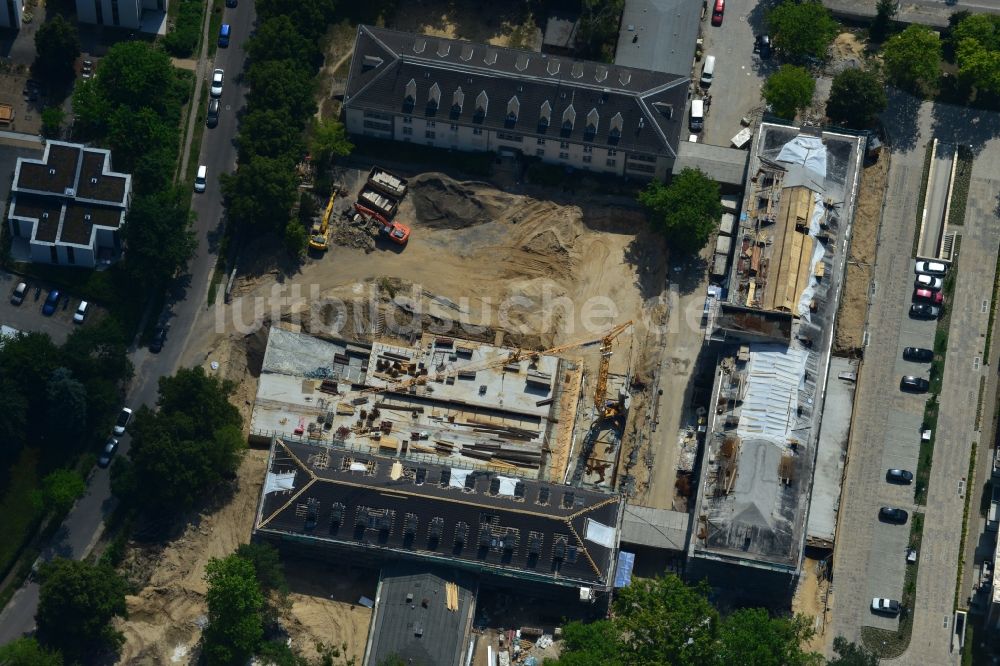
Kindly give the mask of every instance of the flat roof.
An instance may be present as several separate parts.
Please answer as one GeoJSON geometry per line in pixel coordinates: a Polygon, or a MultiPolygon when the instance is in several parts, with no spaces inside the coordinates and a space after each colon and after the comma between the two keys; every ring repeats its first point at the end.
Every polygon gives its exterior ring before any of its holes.
{"type": "Polygon", "coordinates": [[[701,16],[702,3],[685,0],[626,0],[621,20],[615,58],[617,65],[688,75],[692,69],[701,16]]]}
{"type": "Polygon", "coordinates": [[[34,195],[20,194],[11,202],[9,217],[36,221],[35,232],[36,240],[45,242],[54,243],[57,237],[63,206],[61,202],[52,198],[34,195]]]}
{"type": "Polygon", "coordinates": [[[67,188],[71,189],[75,187],[82,146],[57,142],[48,142],[45,154],[41,160],[26,158],[19,158],[20,164],[15,188],[54,194],[61,196],[65,195],[67,188]]]}
{"type": "Polygon", "coordinates": [[[543,38],[543,46],[556,47],[566,49],[570,49],[574,48],[576,40],[579,21],[577,17],[559,16],[549,16],[546,22],[543,38]]]}
{"type": "Polygon", "coordinates": [[[447,666],[460,666],[466,653],[473,619],[478,584],[474,577],[456,569],[434,568],[408,563],[397,562],[382,568],[369,635],[365,664],[376,666],[394,656],[408,663],[447,666]]]}
{"type": "Polygon", "coordinates": [[[673,168],[673,173],[678,173],[685,168],[696,168],[716,181],[730,186],[743,186],[749,157],[748,151],[719,146],[698,142],[684,141],[679,144],[678,155],[673,168]]]}
{"type": "Polygon", "coordinates": [[[63,224],[59,238],[61,242],[82,245],[89,245],[92,238],[94,227],[103,227],[111,229],[118,229],[123,222],[124,210],[120,208],[116,209],[103,206],[75,203],[66,206],[63,224]]]}
{"type": "Polygon", "coordinates": [[[336,446],[306,443],[274,438],[271,445],[266,475],[254,525],[254,532],[336,546],[356,552],[373,550],[425,561],[560,585],[610,587],[616,558],[623,498],[618,495],[498,474],[365,453],[336,446]]]}
{"type": "Polygon", "coordinates": [[[92,150],[84,150],[81,170],[76,192],[78,198],[112,202],[123,202],[125,197],[127,180],[124,175],[116,175],[110,172],[109,158],[106,153],[92,150]]]}
{"type": "Polygon", "coordinates": [[[686,546],[691,517],[689,513],[663,509],[626,504],[624,510],[621,539],[623,543],[647,546],[667,550],[684,552],[686,546]]]}

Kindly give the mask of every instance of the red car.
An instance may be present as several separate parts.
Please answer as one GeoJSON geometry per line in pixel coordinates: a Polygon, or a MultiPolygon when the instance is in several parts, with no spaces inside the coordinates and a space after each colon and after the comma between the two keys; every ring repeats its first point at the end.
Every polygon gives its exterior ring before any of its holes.
{"type": "Polygon", "coordinates": [[[913,301],[932,303],[934,305],[941,305],[943,302],[943,294],[939,292],[931,291],[927,289],[915,289],[913,295],[913,301]]]}
{"type": "Polygon", "coordinates": [[[723,19],[725,3],[725,0],[715,0],[715,2],[712,14],[711,23],[714,26],[721,26],[723,19]]]}

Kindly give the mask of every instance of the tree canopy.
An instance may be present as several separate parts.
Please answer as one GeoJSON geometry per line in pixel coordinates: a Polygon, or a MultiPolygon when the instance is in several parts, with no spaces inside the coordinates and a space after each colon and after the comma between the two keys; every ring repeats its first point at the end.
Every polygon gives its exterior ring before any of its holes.
{"type": "Polygon", "coordinates": [[[64,661],[61,654],[56,650],[50,650],[40,645],[35,637],[23,637],[0,647],[0,665],[5,666],[63,666],[64,661]]]}
{"type": "Polygon", "coordinates": [[[757,666],[817,666],[823,663],[820,655],[803,651],[801,644],[813,634],[809,621],[800,616],[790,618],[772,617],[763,609],[744,609],[723,618],[708,600],[707,585],[688,586],[674,574],[662,578],[637,580],[621,590],[615,601],[612,619],[589,623],[571,622],[564,627],[564,648],[558,660],[546,660],[546,666],[724,666],[736,664],[753,664],[757,666]]]}
{"type": "Polygon", "coordinates": [[[179,269],[183,268],[196,249],[197,242],[192,227],[191,213],[188,207],[188,197],[178,189],[168,189],[154,194],[134,197],[127,215],[124,233],[127,255],[125,270],[133,281],[147,289],[161,288],[179,269]]]}
{"type": "Polygon", "coordinates": [[[204,632],[204,655],[208,666],[224,666],[246,663],[263,641],[263,619],[262,612],[264,600],[256,578],[253,563],[236,554],[221,559],[212,558],[206,566],[208,624],[204,632]]]}
{"type": "Polygon", "coordinates": [[[45,508],[53,510],[57,514],[62,514],[68,511],[76,500],[86,492],[86,483],[79,473],[74,470],[62,469],[57,469],[44,478],[42,484],[42,490],[37,494],[36,501],[45,508]]]}
{"type": "Polygon", "coordinates": [[[1000,93],[1000,17],[986,14],[967,15],[951,31],[951,42],[954,47],[955,58],[959,68],[958,76],[962,82],[979,90],[995,94],[1000,93]]]}
{"type": "Polygon", "coordinates": [[[227,400],[235,388],[232,383],[207,375],[202,367],[179,370],[174,377],[160,377],[158,412],[142,407],[137,410],[130,430],[131,438],[130,461],[118,458],[112,469],[112,490],[117,496],[127,498],[137,506],[152,512],[170,514],[189,510],[220,483],[235,472],[245,440],[240,429],[241,419],[238,410],[227,400]]]}
{"type": "Polygon", "coordinates": [[[804,68],[786,64],[768,78],[762,89],[762,94],[765,100],[772,106],[772,110],[775,115],[790,120],[794,119],[798,111],[808,106],[815,90],[815,80],[810,72],[804,68]]]}
{"type": "Polygon", "coordinates": [[[722,212],[719,186],[698,169],[685,168],[679,174],[675,174],[669,186],[653,180],[639,195],[639,201],[651,213],[653,226],[664,234],[671,248],[682,253],[695,253],[705,244],[721,218],[722,212]]]}
{"type": "Polygon", "coordinates": [[[898,10],[897,0],[878,0],[876,6],[876,14],[869,30],[869,35],[872,40],[876,42],[882,42],[889,33],[893,26],[893,22],[898,10]]]}
{"type": "Polygon", "coordinates": [[[334,157],[344,157],[350,154],[354,147],[348,139],[344,125],[337,120],[333,118],[313,123],[310,144],[310,148],[313,158],[316,163],[324,164],[328,162],[334,157]]]}
{"type": "Polygon", "coordinates": [[[294,162],[286,158],[273,158],[254,156],[249,161],[241,163],[236,174],[223,174],[220,178],[223,193],[226,198],[230,217],[249,230],[262,231],[273,229],[283,229],[290,216],[296,193],[296,184],[294,172],[294,162]]]}
{"type": "Polygon", "coordinates": [[[35,34],[36,57],[33,65],[36,76],[63,86],[75,77],[75,61],[80,56],[81,48],[77,27],[59,14],[56,14],[40,26],[35,34]]]}
{"type": "Polygon", "coordinates": [[[921,25],[910,25],[905,30],[889,39],[884,46],[882,52],[885,69],[890,81],[904,89],[919,91],[935,84],[940,73],[941,43],[937,33],[921,25]]]}
{"type": "Polygon", "coordinates": [[[800,2],[793,0],[785,0],[768,12],[766,20],[772,34],[773,45],[792,61],[802,61],[809,58],[825,60],[829,46],[839,31],[839,25],[828,10],[817,0],[807,0],[800,2]]]}
{"type": "Polygon", "coordinates": [[[44,646],[61,651],[68,662],[88,660],[100,652],[117,649],[123,640],[122,634],[114,629],[111,622],[112,618],[127,616],[125,600],[126,584],[110,566],[59,558],[43,565],[40,571],[41,581],[39,605],[36,617],[38,641],[44,646]]]}
{"type": "Polygon", "coordinates": [[[864,129],[871,126],[886,106],[887,99],[883,83],[878,75],[871,71],[859,69],[847,69],[834,76],[826,108],[827,115],[833,123],[855,129],[864,129]]]}

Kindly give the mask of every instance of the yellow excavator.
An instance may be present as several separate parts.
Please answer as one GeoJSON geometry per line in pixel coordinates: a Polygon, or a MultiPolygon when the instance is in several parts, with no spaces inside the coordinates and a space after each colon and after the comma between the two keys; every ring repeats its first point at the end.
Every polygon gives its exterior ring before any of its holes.
{"type": "Polygon", "coordinates": [[[309,247],[314,250],[321,251],[328,251],[331,232],[329,223],[333,208],[336,195],[336,191],[332,191],[328,203],[322,217],[318,222],[314,222],[310,231],[309,238],[309,247]]]}

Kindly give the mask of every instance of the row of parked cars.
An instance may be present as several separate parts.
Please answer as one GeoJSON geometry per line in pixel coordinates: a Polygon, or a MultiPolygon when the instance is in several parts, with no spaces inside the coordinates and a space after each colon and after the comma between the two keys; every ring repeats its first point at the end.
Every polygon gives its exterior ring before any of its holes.
{"type": "MultiPolygon", "coordinates": [[[[63,301],[63,309],[67,308],[70,301],[70,295],[65,295],[57,289],[52,289],[48,293],[42,307],[42,315],[51,317],[55,312],[60,302],[63,301]]],[[[24,302],[28,292],[28,285],[24,282],[19,282],[11,293],[10,301],[12,305],[19,306],[24,302]]],[[[73,316],[73,322],[80,324],[84,323],[89,310],[89,302],[81,301],[73,316]]],[[[35,300],[40,299],[41,287],[36,287],[35,300]]]]}

